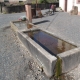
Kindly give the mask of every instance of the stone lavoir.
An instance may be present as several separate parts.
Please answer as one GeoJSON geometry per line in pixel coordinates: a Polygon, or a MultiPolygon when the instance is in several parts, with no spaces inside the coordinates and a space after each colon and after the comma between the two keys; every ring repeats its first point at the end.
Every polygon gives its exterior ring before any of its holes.
{"type": "MultiPolygon", "coordinates": [[[[20,24],[20,23],[18,20],[17,22],[13,21],[12,23],[11,21],[11,27],[15,32],[16,30],[16,33],[19,39],[24,45],[28,50],[30,52],[34,59],[45,73],[48,77],[52,77],[54,75],[58,77],[59,79],[59,76],[63,73],[65,73],[75,68],[80,62],[80,54],[79,56],[80,52],[80,48],[73,44],[63,39],[59,36],[54,35],[54,32],[49,32],[51,31],[41,29],[37,27],[33,27],[29,29],[27,29],[19,30],[19,25],[18,28],[16,24],[20,24]]],[[[33,26],[35,26],[34,24],[28,23],[29,24],[33,26]]]]}

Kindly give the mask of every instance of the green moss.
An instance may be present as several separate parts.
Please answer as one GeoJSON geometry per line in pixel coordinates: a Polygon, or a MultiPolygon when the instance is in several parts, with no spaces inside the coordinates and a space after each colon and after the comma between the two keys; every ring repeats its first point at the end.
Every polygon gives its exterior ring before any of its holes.
{"type": "Polygon", "coordinates": [[[62,61],[58,56],[56,64],[56,68],[55,77],[60,80],[61,80],[62,68],[62,61]]]}

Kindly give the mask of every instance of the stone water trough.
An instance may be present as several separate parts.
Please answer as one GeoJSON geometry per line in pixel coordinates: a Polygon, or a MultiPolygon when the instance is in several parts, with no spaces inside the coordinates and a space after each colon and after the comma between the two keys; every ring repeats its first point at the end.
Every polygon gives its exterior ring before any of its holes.
{"type": "Polygon", "coordinates": [[[43,69],[45,73],[48,77],[52,77],[56,73],[60,74],[65,73],[73,69],[78,66],[78,65],[80,62],[80,48],[75,45],[70,43],[66,41],[65,41],[57,36],[56,36],[51,32],[50,31],[41,29],[37,27],[31,23],[27,23],[23,21],[14,21],[9,23],[11,23],[11,28],[15,31],[17,35],[20,40],[29,51],[32,55],[41,68],[43,69]],[[33,27],[34,28],[27,29],[28,24],[29,25],[33,27]],[[57,69],[57,67],[60,68],[61,71],[57,71],[60,69],[57,69]],[[59,61],[60,60],[62,61],[59,61]],[[61,65],[58,65],[59,64],[61,65]],[[58,73],[59,72],[61,73],[58,73]]]}

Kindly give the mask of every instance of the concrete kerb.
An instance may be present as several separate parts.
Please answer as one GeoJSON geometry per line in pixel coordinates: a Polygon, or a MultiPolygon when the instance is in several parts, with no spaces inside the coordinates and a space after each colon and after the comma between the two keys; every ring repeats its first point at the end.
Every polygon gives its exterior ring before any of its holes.
{"type": "Polygon", "coordinates": [[[16,33],[18,30],[18,29],[14,23],[14,21],[12,22],[10,22],[11,27],[16,33]]]}

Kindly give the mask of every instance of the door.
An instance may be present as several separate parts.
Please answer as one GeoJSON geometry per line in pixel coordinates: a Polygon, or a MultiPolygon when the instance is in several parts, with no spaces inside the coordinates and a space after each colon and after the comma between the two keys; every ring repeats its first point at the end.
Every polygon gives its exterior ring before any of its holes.
{"type": "Polygon", "coordinates": [[[64,11],[68,12],[67,11],[67,0],[65,0],[64,5],[64,11]]]}

